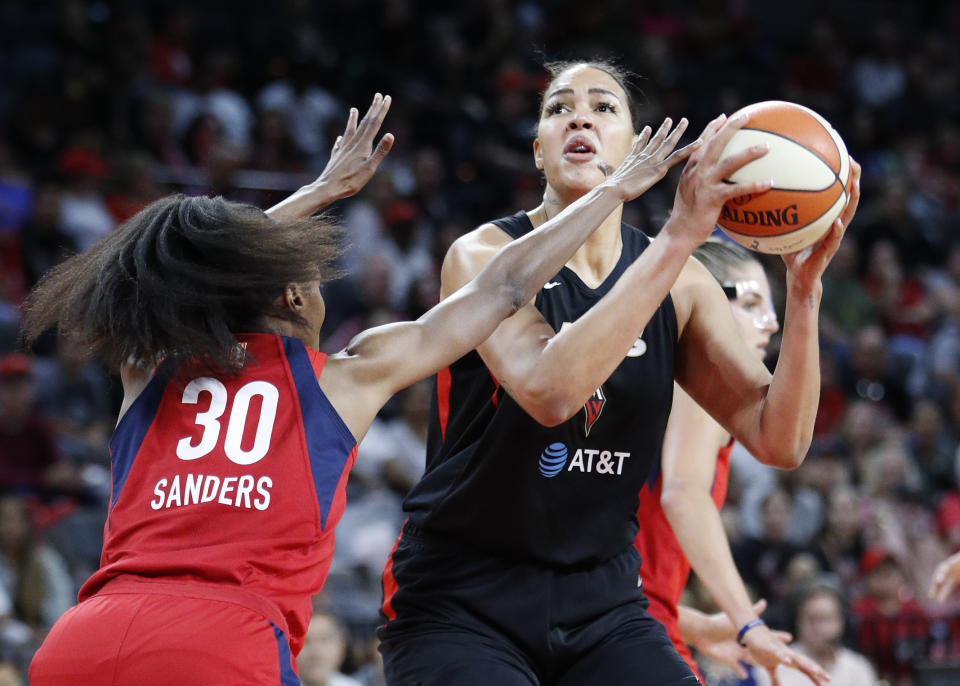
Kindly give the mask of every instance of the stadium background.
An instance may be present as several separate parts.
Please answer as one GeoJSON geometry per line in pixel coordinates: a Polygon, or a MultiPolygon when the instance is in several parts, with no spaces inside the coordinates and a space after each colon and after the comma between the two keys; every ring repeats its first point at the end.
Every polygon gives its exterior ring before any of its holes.
{"type": "MultiPolygon", "coordinates": [[[[771,622],[790,628],[793,593],[818,573],[844,591],[848,604],[846,641],[869,657],[892,684],[934,684],[960,656],[960,600],[931,608],[924,595],[934,563],[960,546],[960,217],[960,2],[694,0],[673,2],[482,0],[470,3],[400,0],[293,0],[178,3],[0,0],[0,354],[0,568],[0,658],[22,669],[49,625],[74,601],[76,589],[96,563],[109,479],[106,445],[118,405],[118,381],[48,336],[26,357],[14,354],[21,299],[40,275],[72,250],[82,249],[164,193],[216,194],[265,206],[318,175],[350,105],[363,110],[377,90],[395,98],[385,127],[398,141],[376,177],[360,195],[333,208],[352,245],[343,262],[353,275],[331,284],[325,348],[334,351],[367,325],[420,314],[436,300],[438,265],[450,240],[488,219],[538,204],[542,185],[529,154],[539,92],[545,84],[542,58],[612,57],[637,74],[644,122],[687,116],[696,132],[713,116],[762,99],[787,99],[815,108],[834,124],[863,168],[861,208],[826,276],[822,323],[822,394],[814,444],[803,468],[787,474],[755,468],[745,455],[735,456],[731,498],[723,513],[742,574],[754,592],[771,600],[771,622]],[[894,582],[885,589],[870,579],[892,566],[894,582]],[[26,461],[34,468],[14,473],[9,465],[26,461]]],[[[361,448],[330,582],[318,604],[332,609],[351,631],[345,672],[370,666],[381,567],[399,524],[399,497],[422,468],[422,435],[430,385],[421,383],[389,404],[361,448]]],[[[626,220],[655,234],[672,202],[673,176],[627,207],[626,220]]],[[[778,258],[764,258],[776,287],[784,269],[778,258]]],[[[689,601],[709,609],[709,602],[693,583],[689,601]]]]}

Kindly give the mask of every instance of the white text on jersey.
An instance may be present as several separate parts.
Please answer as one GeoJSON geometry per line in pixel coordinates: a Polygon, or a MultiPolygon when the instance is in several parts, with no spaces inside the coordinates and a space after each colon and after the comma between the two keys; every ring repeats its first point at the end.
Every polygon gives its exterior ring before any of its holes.
{"type": "Polygon", "coordinates": [[[173,476],[171,480],[162,477],[156,484],[154,490],[155,499],[151,500],[150,505],[153,510],[182,507],[214,502],[225,505],[246,509],[266,510],[270,504],[270,490],[273,484],[270,476],[261,476],[257,479],[251,475],[224,477],[207,474],[186,474],[182,484],[180,475],[173,476]]]}
{"type": "Polygon", "coordinates": [[[625,458],[630,458],[630,452],[614,451],[578,448],[566,471],[578,471],[586,473],[592,473],[612,475],[621,475],[625,458]]]}

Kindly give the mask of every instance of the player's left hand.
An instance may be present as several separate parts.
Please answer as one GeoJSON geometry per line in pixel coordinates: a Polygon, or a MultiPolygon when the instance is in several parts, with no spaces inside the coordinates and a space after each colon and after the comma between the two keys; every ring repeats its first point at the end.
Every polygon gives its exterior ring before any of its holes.
{"type": "Polygon", "coordinates": [[[801,289],[811,290],[817,284],[840,245],[844,233],[855,215],[860,197],[860,185],[861,167],[854,159],[850,157],[851,175],[851,192],[850,197],[842,213],[820,241],[809,247],[795,253],[782,255],[789,274],[801,289]]]}
{"type": "Polygon", "coordinates": [[[771,676],[772,686],[781,686],[775,671],[780,664],[800,671],[804,674],[817,686],[822,686],[831,679],[826,672],[817,662],[806,656],[801,654],[789,647],[783,639],[765,625],[761,625],[753,628],[744,635],[743,641],[746,646],[747,661],[765,668],[771,676]]]}
{"type": "MultiPolygon", "coordinates": [[[[736,639],[737,629],[725,613],[719,612],[705,617],[703,621],[698,623],[696,635],[690,637],[689,642],[700,652],[714,660],[729,666],[742,680],[749,677],[743,667],[743,663],[760,664],[751,655],[748,650],[737,643],[736,639]]],[[[774,631],[771,633],[785,645],[792,640],[792,634],[782,631],[774,631]]],[[[768,605],[764,598],[754,602],[753,611],[758,615],[762,614],[768,605]]]]}
{"type": "Polygon", "coordinates": [[[337,138],[332,148],[330,159],[315,184],[326,189],[331,197],[340,199],[354,195],[370,180],[379,165],[389,152],[394,142],[393,133],[384,134],[377,145],[373,146],[374,139],[378,133],[391,104],[391,96],[377,93],[363,119],[358,121],[359,111],[351,107],[346,127],[342,135],[337,138]]]}

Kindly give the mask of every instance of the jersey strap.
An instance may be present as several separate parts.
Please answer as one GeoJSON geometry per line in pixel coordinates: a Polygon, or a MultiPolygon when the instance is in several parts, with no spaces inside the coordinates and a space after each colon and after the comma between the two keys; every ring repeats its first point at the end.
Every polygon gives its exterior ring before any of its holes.
{"type": "Polygon", "coordinates": [[[110,439],[109,446],[111,458],[112,488],[110,504],[108,511],[108,527],[109,518],[132,467],[135,458],[157,412],[172,371],[172,365],[168,362],[163,362],[155,372],[145,387],[124,414],[110,439]]]}
{"type": "MultiPolygon", "coordinates": [[[[318,385],[317,380],[317,363],[298,339],[284,337],[282,342],[295,385],[300,405],[306,442],[314,484],[320,508],[321,526],[325,526],[339,484],[355,455],[356,441],[318,385]]],[[[318,362],[321,370],[326,356],[318,362]]]]}

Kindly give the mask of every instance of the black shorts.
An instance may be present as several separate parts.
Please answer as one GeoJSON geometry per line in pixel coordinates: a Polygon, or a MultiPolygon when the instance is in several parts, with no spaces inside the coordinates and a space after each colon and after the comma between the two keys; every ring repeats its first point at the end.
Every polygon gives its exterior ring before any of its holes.
{"type": "Polygon", "coordinates": [[[599,565],[583,569],[563,570],[495,558],[445,540],[436,540],[412,529],[408,522],[393,553],[384,578],[384,624],[378,631],[389,686],[562,686],[695,686],[698,680],[677,653],[661,624],[646,612],[646,603],[638,583],[639,555],[632,546],[614,558],[599,565]]]}

